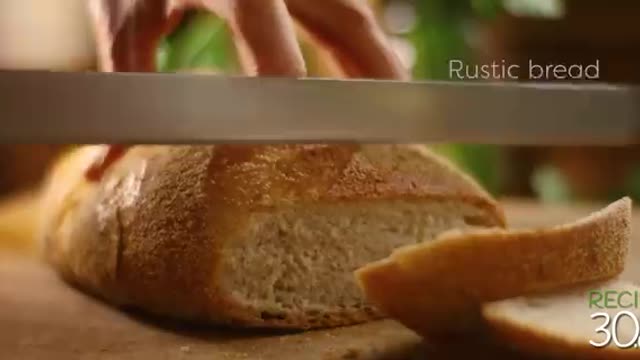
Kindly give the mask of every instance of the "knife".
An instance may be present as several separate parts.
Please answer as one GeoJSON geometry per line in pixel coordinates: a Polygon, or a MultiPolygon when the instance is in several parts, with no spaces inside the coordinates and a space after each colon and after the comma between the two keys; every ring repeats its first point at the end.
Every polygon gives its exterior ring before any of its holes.
{"type": "Polygon", "coordinates": [[[377,143],[438,142],[534,145],[627,145],[640,143],[640,93],[638,88],[597,83],[565,84],[533,83],[406,82],[394,81],[228,77],[207,74],[123,73],[16,71],[0,71],[0,143],[130,143],[307,142],[364,142],[377,143]]]}

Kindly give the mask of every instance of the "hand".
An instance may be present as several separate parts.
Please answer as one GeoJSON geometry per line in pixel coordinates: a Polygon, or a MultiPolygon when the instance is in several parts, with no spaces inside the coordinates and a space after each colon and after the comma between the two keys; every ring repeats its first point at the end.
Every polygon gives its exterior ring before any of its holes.
{"type": "MultiPolygon", "coordinates": [[[[179,23],[185,10],[194,8],[210,10],[225,20],[231,29],[244,73],[250,75],[302,77],[306,75],[305,65],[296,37],[290,14],[297,20],[331,52],[347,77],[357,77],[402,79],[408,78],[408,74],[388,45],[385,37],[364,0],[89,0],[96,36],[101,71],[125,71],[148,72],[155,71],[155,51],[161,38],[172,31],[179,23]]],[[[110,145],[102,158],[97,160],[86,172],[87,179],[97,182],[108,167],[126,152],[128,146],[110,145]]]]}
{"type": "Polygon", "coordinates": [[[130,146],[124,145],[108,145],[105,149],[102,155],[97,159],[86,169],[85,174],[85,178],[89,181],[95,182],[99,181],[104,173],[109,167],[126,153],[129,147],[130,146]]]}
{"type": "Polygon", "coordinates": [[[92,17],[96,31],[101,71],[155,71],[155,50],[161,38],[172,31],[178,25],[185,9],[204,9],[212,12],[224,19],[231,30],[244,73],[250,75],[302,77],[306,75],[305,65],[295,35],[292,16],[323,45],[328,48],[348,77],[407,79],[408,74],[392,51],[365,0],[89,0],[92,17]]]}

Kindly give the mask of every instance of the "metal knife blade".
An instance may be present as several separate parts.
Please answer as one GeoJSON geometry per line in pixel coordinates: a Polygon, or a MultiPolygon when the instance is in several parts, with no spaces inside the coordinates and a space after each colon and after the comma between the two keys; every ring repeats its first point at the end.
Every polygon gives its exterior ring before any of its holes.
{"type": "Polygon", "coordinates": [[[200,74],[81,73],[0,71],[0,143],[156,143],[277,142],[439,142],[538,145],[620,145],[640,143],[640,93],[637,87],[600,84],[546,84],[431,82],[226,77],[200,74]]]}

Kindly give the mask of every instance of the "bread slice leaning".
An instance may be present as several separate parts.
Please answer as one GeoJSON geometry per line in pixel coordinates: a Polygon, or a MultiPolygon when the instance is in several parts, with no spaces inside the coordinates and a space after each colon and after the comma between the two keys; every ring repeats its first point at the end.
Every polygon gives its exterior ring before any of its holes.
{"type": "Polygon", "coordinates": [[[631,202],[628,198],[624,198],[595,213],[574,223],[541,230],[502,230],[454,231],[443,234],[433,241],[398,249],[388,258],[367,265],[356,271],[357,280],[369,300],[384,312],[423,335],[468,331],[481,323],[480,308],[482,303],[543,291],[555,290],[573,284],[611,278],[623,271],[629,243],[631,202]]]}
{"type": "Polygon", "coordinates": [[[503,214],[495,202],[472,180],[421,146],[346,145],[284,145],[136,146],[111,167],[99,183],[88,183],[83,176],[85,169],[106,150],[101,147],[83,147],[66,157],[52,172],[45,188],[42,233],[46,256],[65,279],[116,304],[133,306],[155,313],[198,321],[261,327],[307,328],[352,324],[379,317],[381,313],[366,302],[352,275],[356,268],[389,255],[394,248],[429,240],[444,230],[477,226],[504,226],[503,214]]]}
{"type": "Polygon", "coordinates": [[[639,296],[640,286],[619,279],[606,282],[580,286],[547,294],[519,297],[486,304],[483,307],[483,314],[494,336],[500,341],[519,350],[532,354],[547,356],[562,359],[599,359],[606,360],[629,359],[640,359],[640,349],[631,343],[638,337],[637,332],[640,328],[633,319],[640,320],[639,296]],[[601,316],[591,318],[595,313],[607,313],[609,319],[604,331],[596,330],[605,324],[606,318],[601,316]],[[613,321],[618,316],[616,323],[615,340],[613,336],[613,321]],[[607,332],[613,337],[607,341],[607,332]],[[618,315],[623,311],[629,312],[624,315],[618,315]],[[607,295],[611,301],[605,302],[607,295]],[[590,341],[594,342],[597,346],[592,345],[590,341]],[[616,340],[621,346],[616,345],[616,340]]]}

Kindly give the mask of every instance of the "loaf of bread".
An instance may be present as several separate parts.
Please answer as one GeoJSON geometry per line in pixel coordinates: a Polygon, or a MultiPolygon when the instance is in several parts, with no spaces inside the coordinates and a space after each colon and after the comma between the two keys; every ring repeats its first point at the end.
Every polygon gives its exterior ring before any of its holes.
{"type": "Polygon", "coordinates": [[[379,311],[366,302],[352,275],[355,269],[389,255],[396,247],[428,241],[447,229],[504,226],[504,217],[496,202],[473,181],[420,145],[218,145],[214,146],[135,146],[109,168],[99,182],[87,182],[83,172],[106,151],[104,146],[85,146],[68,155],[52,171],[45,187],[41,233],[46,257],[65,279],[116,304],[185,319],[243,326],[307,328],[353,324],[382,316],[379,311]]]}
{"type": "Polygon", "coordinates": [[[514,298],[483,305],[483,314],[494,336],[503,343],[529,353],[563,359],[598,359],[605,360],[628,359],[640,359],[640,351],[637,347],[637,333],[640,329],[634,321],[640,319],[640,308],[638,308],[638,296],[640,289],[637,285],[621,280],[612,280],[607,282],[579,286],[557,292],[514,298]],[[606,313],[607,316],[591,317],[597,313],[606,313]],[[623,311],[627,311],[628,315],[617,316],[623,311]],[[615,317],[619,316],[613,331],[615,317]]]}
{"type": "Polygon", "coordinates": [[[612,278],[622,272],[628,251],[631,219],[631,200],[624,198],[593,214],[570,224],[539,230],[491,230],[453,231],[443,234],[433,241],[396,249],[390,257],[367,265],[355,272],[359,283],[369,300],[384,312],[423,335],[470,330],[481,324],[481,307],[483,303],[539,292],[557,290],[576,284],[612,278]]]}

